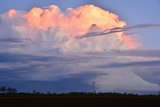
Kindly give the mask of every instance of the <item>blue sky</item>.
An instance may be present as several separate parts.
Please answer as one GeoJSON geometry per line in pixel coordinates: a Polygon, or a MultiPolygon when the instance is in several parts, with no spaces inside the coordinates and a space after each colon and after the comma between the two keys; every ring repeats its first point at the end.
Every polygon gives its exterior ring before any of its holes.
{"type": "MultiPolygon", "coordinates": [[[[149,23],[160,24],[160,16],[159,12],[160,8],[160,1],[158,0],[136,0],[132,1],[126,0],[119,1],[115,0],[13,0],[1,0],[0,3],[0,8],[1,6],[0,13],[3,13],[9,10],[9,9],[28,10],[34,7],[37,7],[51,5],[53,4],[58,6],[63,10],[64,10],[69,7],[75,8],[86,4],[93,4],[98,6],[104,9],[108,10],[117,14],[121,17],[120,18],[127,22],[128,25],[132,25],[144,23],[149,23]]],[[[160,38],[159,36],[160,32],[160,28],[156,28],[154,29],[146,29],[138,31],[139,34],[141,39],[140,41],[142,42],[144,48],[160,49],[160,44],[159,42],[160,38]]]]}
{"type": "Polygon", "coordinates": [[[128,26],[143,24],[160,24],[160,16],[159,12],[160,8],[160,0],[154,0],[116,0],[0,0],[0,72],[0,85],[11,86],[15,87],[20,91],[30,91],[35,90],[45,92],[49,91],[53,92],[84,91],[92,91],[92,82],[96,81],[96,90],[104,92],[106,91],[147,93],[157,93],[160,89],[159,82],[160,84],[160,27],[154,28],[135,29],[133,32],[137,32],[137,35],[129,35],[139,39],[136,39],[142,43],[143,48],[132,50],[122,50],[128,48],[124,42],[117,38],[117,34],[112,34],[97,38],[88,38],[86,43],[77,39],[74,39],[59,30],[53,28],[47,29],[47,31],[31,29],[26,23],[26,20],[19,16],[23,14],[22,10],[27,11],[34,7],[38,7],[52,5],[56,5],[61,8],[62,11],[69,7],[75,8],[87,4],[93,4],[103,9],[117,14],[120,18],[126,22],[128,26]],[[4,13],[11,9],[21,10],[14,18],[5,17],[4,13]],[[102,46],[103,51],[96,51],[96,49],[101,49],[102,46]],[[64,51],[66,49],[68,53],[64,51]],[[54,84],[51,87],[50,84],[54,84]]]}

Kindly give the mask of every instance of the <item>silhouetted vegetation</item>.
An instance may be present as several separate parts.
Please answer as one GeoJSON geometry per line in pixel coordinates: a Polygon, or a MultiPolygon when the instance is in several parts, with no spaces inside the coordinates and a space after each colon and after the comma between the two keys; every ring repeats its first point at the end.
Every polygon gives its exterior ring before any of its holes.
{"type": "Polygon", "coordinates": [[[160,94],[155,95],[149,94],[151,95],[141,95],[130,93],[122,93],[110,92],[106,93],[98,92],[100,93],[90,92],[77,92],[61,93],[54,93],[48,92],[44,93],[38,92],[35,90],[34,90],[31,92],[17,92],[17,89],[12,87],[7,87],[4,86],[0,87],[0,96],[120,96],[135,97],[139,97],[137,96],[142,97],[160,97],[160,94]]]}
{"type": "Polygon", "coordinates": [[[17,89],[11,87],[7,87],[4,86],[0,87],[0,94],[16,94],[17,93],[17,89]]]}
{"type": "Polygon", "coordinates": [[[34,90],[31,92],[17,92],[17,90],[15,88],[2,86],[1,88],[0,86],[0,107],[13,107],[13,105],[17,107],[39,107],[58,106],[62,106],[67,107],[65,106],[73,107],[77,106],[90,107],[107,107],[105,106],[112,107],[156,107],[160,107],[160,95],[141,95],[125,93],[121,94],[122,93],[106,93],[84,92],[80,92],[60,93],[53,93],[49,92],[45,93],[41,93],[34,90]]]}

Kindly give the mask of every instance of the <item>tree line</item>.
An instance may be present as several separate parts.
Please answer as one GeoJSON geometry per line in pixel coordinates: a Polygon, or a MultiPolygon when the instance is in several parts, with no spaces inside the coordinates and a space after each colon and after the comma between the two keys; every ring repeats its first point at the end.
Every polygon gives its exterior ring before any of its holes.
{"type": "Polygon", "coordinates": [[[11,87],[1,86],[0,89],[0,93],[1,95],[8,94],[13,94],[22,95],[20,94],[24,95],[28,94],[29,95],[56,95],[54,96],[58,95],[62,96],[62,95],[66,96],[64,95],[77,95],[75,96],[80,95],[82,96],[85,95],[83,96],[87,95],[91,95],[92,97],[92,95],[96,96],[94,95],[99,96],[97,95],[106,96],[160,96],[160,90],[159,93],[156,95],[151,95],[153,94],[147,95],[141,95],[130,93],[123,93],[109,92],[108,93],[104,92],[105,93],[101,92],[97,92],[99,93],[93,92],[76,92],[62,93],[53,93],[49,92],[45,93],[41,93],[34,90],[30,93],[31,92],[18,92],[16,88],[11,87]]]}
{"type": "Polygon", "coordinates": [[[17,89],[16,89],[12,87],[7,87],[3,86],[1,87],[0,88],[0,94],[13,94],[17,93],[17,89]]]}

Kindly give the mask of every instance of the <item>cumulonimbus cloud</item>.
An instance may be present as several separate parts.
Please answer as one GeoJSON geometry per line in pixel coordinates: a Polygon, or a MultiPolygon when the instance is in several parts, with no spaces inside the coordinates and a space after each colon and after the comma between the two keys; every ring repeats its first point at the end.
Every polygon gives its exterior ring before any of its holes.
{"type": "Polygon", "coordinates": [[[36,49],[31,48],[33,49],[31,50],[41,49],[43,48],[38,46],[43,46],[44,48],[53,49],[59,50],[63,52],[71,52],[94,51],[100,51],[114,49],[135,49],[139,47],[139,43],[136,42],[133,37],[128,36],[130,35],[125,35],[123,31],[121,32],[116,32],[113,34],[109,33],[113,36],[107,36],[94,38],[90,39],[91,38],[85,38],[80,40],[74,38],[77,37],[82,36],[89,33],[93,33],[96,31],[103,31],[107,29],[112,29],[116,30],[122,29],[126,26],[126,22],[123,21],[119,19],[118,15],[102,9],[98,7],[93,5],[89,5],[81,6],[75,9],[69,8],[65,10],[67,11],[61,11],[59,7],[54,5],[50,5],[52,6],[41,7],[43,8],[38,7],[32,8],[32,9],[28,11],[23,12],[25,11],[13,10],[15,9],[10,10],[6,13],[0,15],[0,24],[1,22],[0,28],[2,28],[3,29],[1,33],[1,39],[6,38],[8,38],[8,36],[19,38],[25,38],[29,39],[36,44],[37,44],[36,49]]]}

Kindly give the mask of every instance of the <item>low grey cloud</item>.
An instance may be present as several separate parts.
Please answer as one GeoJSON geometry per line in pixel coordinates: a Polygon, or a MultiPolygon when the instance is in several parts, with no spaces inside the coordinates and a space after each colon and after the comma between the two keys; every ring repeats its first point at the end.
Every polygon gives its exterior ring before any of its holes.
{"type": "Polygon", "coordinates": [[[124,67],[137,66],[144,66],[142,67],[149,66],[153,66],[160,65],[160,60],[156,61],[147,61],[137,62],[133,62],[119,63],[111,63],[107,65],[101,65],[97,67],[104,68],[115,68],[124,67]]]}
{"type": "MultiPolygon", "coordinates": [[[[10,81],[16,81],[11,85],[16,85],[18,89],[24,91],[31,90],[33,85],[28,85],[27,89],[21,89],[24,87],[17,86],[17,84],[20,84],[26,81],[27,85],[31,81],[36,84],[40,84],[42,85],[47,82],[50,83],[51,81],[54,86],[54,88],[57,92],[64,91],[83,91],[86,89],[85,91],[91,91],[90,87],[92,82],[95,81],[96,83],[96,91],[108,91],[125,92],[148,93],[146,92],[152,93],[156,93],[160,88],[158,85],[160,81],[159,77],[160,73],[159,69],[160,61],[160,57],[156,53],[160,51],[154,51],[146,53],[147,50],[142,51],[135,50],[137,51],[122,51],[98,52],[84,53],[80,55],[67,54],[44,56],[38,56],[21,54],[9,53],[1,53],[0,62],[0,81],[4,83],[8,83],[10,81]],[[81,85],[78,86],[77,87],[76,83],[81,85]],[[57,89],[55,85],[59,85],[57,89]]],[[[49,91],[51,89],[47,86],[49,91]]]]}

